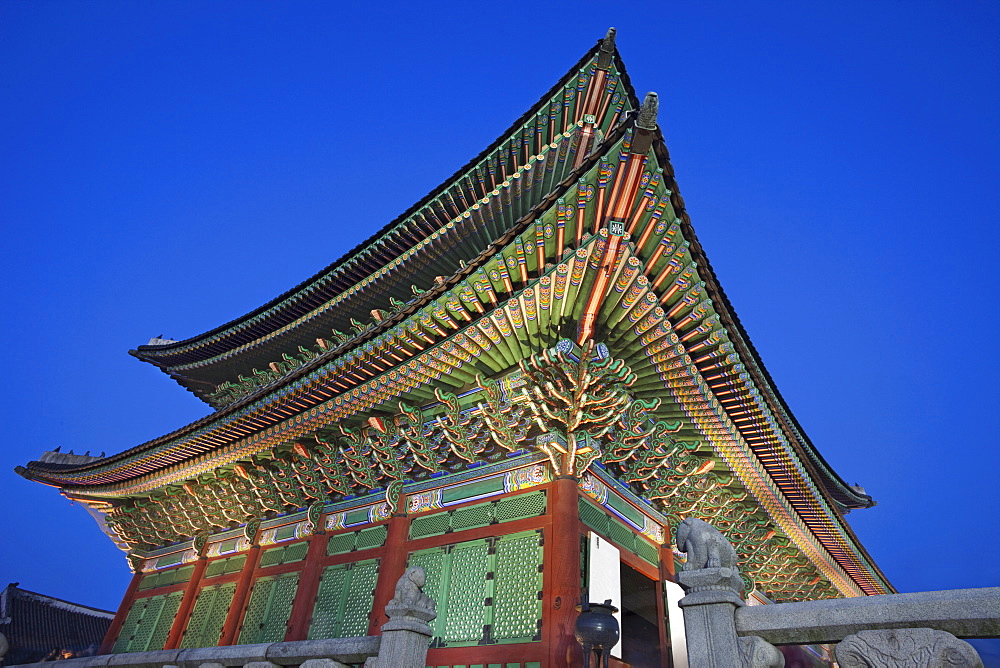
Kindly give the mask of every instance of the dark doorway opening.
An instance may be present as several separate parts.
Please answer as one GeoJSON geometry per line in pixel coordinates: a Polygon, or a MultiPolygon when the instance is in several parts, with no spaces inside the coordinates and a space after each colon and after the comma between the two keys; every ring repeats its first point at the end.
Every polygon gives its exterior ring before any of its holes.
{"type": "Polygon", "coordinates": [[[661,624],[657,614],[656,582],[622,562],[620,568],[621,583],[622,660],[633,668],[660,668],[664,665],[661,653],[661,624]]]}

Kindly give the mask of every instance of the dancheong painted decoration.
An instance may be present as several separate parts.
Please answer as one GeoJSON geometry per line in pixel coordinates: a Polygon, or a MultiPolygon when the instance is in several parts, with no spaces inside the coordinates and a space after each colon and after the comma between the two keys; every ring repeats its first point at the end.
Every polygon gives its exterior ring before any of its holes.
{"type": "Polygon", "coordinates": [[[634,667],[670,665],[664,592],[683,556],[670,542],[675,526],[686,517],[703,518],[724,531],[737,548],[748,590],[758,603],[879,594],[892,589],[842,518],[847,511],[874,505],[862,489],[846,485],[816,451],[780,397],[725,296],[692,229],[657,122],[657,95],[638,99],[615,47],[613,30],[487,149],[362,245],[302,284],[236,321],[183,341],[155,339],[131,354],[161,369],[216,410],[206,418],[110,457],[84,458],[48,453],[18,471],[96,510],[105,531],[126,551],[136,574],[104,644],[112,652],[376,634],[395,583],[408,565],[422,565],[439,610],[429,664],[556,666],[577,655],[571,627],[591,574],[588,536],[595,534],[620,551],[625,663],[634,667]]]}

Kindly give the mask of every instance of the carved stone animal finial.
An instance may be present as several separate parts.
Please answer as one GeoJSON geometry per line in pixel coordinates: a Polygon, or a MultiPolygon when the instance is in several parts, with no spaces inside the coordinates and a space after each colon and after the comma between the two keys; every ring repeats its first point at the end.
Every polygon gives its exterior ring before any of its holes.
{"type": "Polygon", "coordinates": [[[390,620],[381,627],[382,637],[378,656],[369,658],[365,664],[365,668],[423,668],[426,664],[426,655],[433,632],[428,623],[437,617],[435,601],[421,591],[426,582],[426,573],[422,567],[414,566],[407,569],[396,585],[394,598],[384,608],[390,620]]]}
{"type": "Polygon", "coordinates": [[[735,569],[737,564],[737,556],[735,550],[723,534],[708,523],[702,520],[689,517],[679,524],[676,533],[676,543],[679,550],[687,553],[688,558],[683,567],[684,571],[702,570],[709,568],[730,568],[735,569]]]}
{"type": "Polygon", "coordinates": [[[678,525],[675,538],[677,547],[687,553],[687,560],[677,577],[686,594],[678,603],[684,614],[689,664],[693,666],[708,666],[724,668],[780,668],[784,666],[784,658],[780,651],[760,637],[754,636],[737,637],[734,611],[745,605],[740,595],[744,585],[738,571],[736,551],[723,534],[707,522],[694,518],[687,518],[678,525]]]}
{"type": "Polygon", "coordinates": [[[638,128],[652,131],[656,129],[659,104],[657,93],[652,91],[647,93],[640,109],[636,124],[637,129],[638,128]]]}
{"type": "Polygon", "coordinates": [[[400,606],[412,607],[431,610],[436,610],[436,604],[430,597],[423,593],[422,588],[426,583],[426,574],[423,568],[418,566],[413,566],[407,569],[396,585],[394,600],[390,603],[400,606]]]}

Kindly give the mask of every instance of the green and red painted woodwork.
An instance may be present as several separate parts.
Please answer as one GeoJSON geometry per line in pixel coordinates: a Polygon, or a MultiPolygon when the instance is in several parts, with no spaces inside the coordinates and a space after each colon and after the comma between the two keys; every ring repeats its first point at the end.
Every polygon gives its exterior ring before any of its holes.
{"type": "MultiPolygon", "coordinates": [[[[499,476],[504,482],[516,481],[512,488],[497,487],[496,475],[423,491],[397,500],[396,511],[389,519],[364,523],[302,538],[298,527],[313,524],[307,520],[253,532],[253,542],[244,537],[212,541],[204,551],[218,556],[198,558],[189,582],[149,586],[133,603],[184,591],[188,612],[195,606],[188,598],[198,582],[213,593],[226,586],[235,589],[219,642],[243,640],[247,619],[248,601],[255,585],[295,573],[299,587],[289,612],[282,639],[301,639],[309,636],[319,604],[314,604],[321,574],[331,567],[380,561],[379,575],[371,601],[387,601],[399,572],[414,558],[446,551],[469,549],[503,551],[511,539],[524,543],[534,531],[541,555],[539,591],[542,597],[537,613],[525,612],[540,623],[540,629],[528,643],[503,644],[503,639],[491,638],[489,632],[472,641],[447,642],[431,650],[437,661],[463,661],[479,643],[499,640],[501,644],[489,644],[491,655],[509,661],[539,658],[554,641],[573,651],[571,644],[559,641],[560,629],[568,624],[564,606],[574,607],[580,595],[579,558],[562,559],[557,546],[564,542],[577,555],[584,526],[579,519],[578,505],[589,492],[580,490],[575,480],[550,482],[543,465],[536,464],[499,476]],[[383,539],[360,539],[381,527],[383,539]],[[241,542],[244,552],[225,551],[241,542]],[[561,484],[564,496],[558,497],[556,486],[561,484]],[[289,538],[261,545],[263,535],[266,541],[289,538]],[[262,558],[260,553],[281,555],[262,558]],[[558,589],[562,594],[546,593],[558,589]]],[[[192,613],[178,610],[178,616],[167,625],[169,645],[178,646],[178,630],[191,622],[192,613]]],[[[343,511],[319,517],[319,527],[342,525],[347,516],[343,511]]],[[[448,600],[448,589],[441,589],[443,621],[449,613],[467,615],[448,600]]],[[[192,567],[181,565],[143,576],[172,581],[171,574],[192,567]]],[[[366,609],[362,611],[368,633],[382,623],[372,606],[371,622],[366,609]]],[[[137,649],[130,637],[118,649],[137,649]]],[[[355,513],[369,519],[373,513],[362,507],[355,513]]],[[[514,581],[524,582],[526,571],[521,567],[514,581]]],[[[469,575],[456,570],[453,574],[456,582],[469,575]]],[[[503,570],[502,556],[489,556],[496,561],[503,570]]],[[[505,575],[494,573],[494,580],[505,581],[505,575]]],[[[645,561],[637,567],[653,570],[645,561]]],[[[124,604],[122,610],[136,607],[124,604]]]]}
{"type": "MultiPolygon", "coordinates": [[[[23,472],[100,507],[122,540],[141,551],[293,508],[311,507],[407,482],[407,498],[365,518],[369,528],[340,520],[289,529],[290,517],[270,520],[241,547],[241,573],[219,573],[237,562],[215,540],[215,553],[156,556],[158,573],[136,578],[116,623],[116,649],[191,642],[215,634],[217,607],[231,603],[220,631],[223,643],[270,633],[299,638],[313,626],[307,602],[324,592],[320,574],[361,587],[378,574],[368,629],[374,631],[407,554],[459,545],[413,528],[479,512],[470,500],[444,504],[435,477],[501,459],[523,449],[545,452],[557,481],[544,483],[549,516],[568,514],[569,493],[557,493],[561,476],[578,476],[585,495],[574,507],[585,525],[620,545],[625,561],[648,571],[651,563],[665,564],[662,532],[687,515],[712,520],[735,543],[751,586],[782,600],[889,591],[889,586],[838,516],[845,509],[871,503],[828,470],[789,416],[728,304],[691,229],[655,119],[655,97],[639,106],[609,35],[499,140],[365,247],[268,307],[202,337],[141,352],[180,379],[212,374],[218,392],[207,399],[223,409],[206,421],[80,470],[32,465],[23,472]],[[581,403],[560,405],[545,382],[588,382],[591,345],[598,338],[621,372],[601,389],[621,420],[578,432],[563,418],[581,403]],[[316,318],[338,318],[350,334],[334,331],[332,340],[294,341],[299,326],[316,318]],[[574,334],[586,352],[575,369],[566,361],[560,339],[574,334]],[[570,452],[559,452],[558,440],[535,440],[534,421],[543,433],[564,431],[570,452]],[[636,510],[652,503],[667,516],[655,537],[650,515],[636,510]],[[289,343],[279,360],[260,357],[279,338],[289,343]],[[369,297],[375,284],[392,309],[373,309],[369,297]],[[287,621],[262,620],[278,598],[287,621]],[[302,317],[302,296],[323,294],[302,317]],[[350,538],[354,554],[330,549],[350,538]],[[522,397],[512,393],[520,374],[522,397]]],[[[567,534],[541,520],[546,564],[555,544],[569,550],[567,534]]],[[[512,534],[480,535],[488,526],[452,531],[468,543],[512,534]]],[[[560,616],[542,603],[543,637],[549,637],[560,616]]],[[[547,569],[544,587],[568,588],[569,577],[547,569]]],[[[439,647],[432,652],[468,652],[460,647],[439,647]]]]}
{"type": "MultiPolygon", "coordinates": [[[[267,530],[255,529],[253,542],[243,541],[244,552],[229,552],[195,562],[202,586],[216,591],[220,585],[239,586],[244,602],[236,591],[222,630],[221,644],[244,639],[247,611],[254,585],[297,574],[299,586],[287,618],[275,620],[284,632],[281,639],[304,639],[317,627],[315,593],[319,588],[319,574],[347,564],[381,562],[380,574],[371,601],[388,601],[397,576],[413,560],[472,549],[497,563],[485,585],[456,566],[450,574],[451,586],[467,589],[482,586],[484,592],[505,582],[517,582],[523,588],[530,560],[504,575],[505,557],[493,550],[537,544],[540,553],[539,600],[537,613],[521,611],[537,621],[538,627],[528,641],[491,637],[490,629],[473,639],[448,642],[445,630],[430,652],[432,663],[468,663],[488,651],[491,660],[550,662],[553,654],[576,660],[571,628],[580,594],[580,537],[590,528],[580,520],[580,503],[591,503],[593,481],[583,490],[574,478],[552,480],[534,464],[503,480],[520,480],[519,488],[508,491],[491,482],[491,476],[399,497],[391,517],[296,539],[298,522],[267,530]],[[282,532],[291,539],[261,546],[262,534],[273,540],[282,532]],[[232,563],[243,563],[239,572],[224,573],[232,563]],[[373,541],[366,537],[380,527],[384,529],[373,541]],[[262,559],[261,552],[281,555],[262,559]],[[291,558],[281,556],[294,551],[291,558]]],[[[450,590],[439,582],[436,594],[442,597],[442,629],[448,629],[449,614],[468,616],[469,610],[456,608],[450,590]]],[[[149,587],[137,601],[178,591],[192,592],[191,582],[149,587]]],[[[624,552],[622,560],[654,578],[657,568],[641,557],[624,552]]],[[[371,632],[382,623],[373,606],[370,618],[366,609],[359,612],[366,622],[360,633],[371,632]]],[[[345,523],[343,511],[320,516],[319,528],[345,523]]],[[[170,644],[177,644],[176,631],[193,616],[179,614],[170,626],[170,644]]],[[[630,543],[622,534],[604,530],[627,551],[630,543]]],[[[208,550],[219,553],[219,541],[212,542],[208,550]]],[[[174,573],[186,566],[176,566],[159,573],[174,573]]],[[[636,537],[641,535],[635,526],[630,527],[636,537]]]]}

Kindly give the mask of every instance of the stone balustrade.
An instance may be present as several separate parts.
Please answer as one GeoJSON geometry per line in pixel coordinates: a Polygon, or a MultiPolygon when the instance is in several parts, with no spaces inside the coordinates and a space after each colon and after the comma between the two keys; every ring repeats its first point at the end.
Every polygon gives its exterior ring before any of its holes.
{"type": "MultiPolygon", "coordinates": [[[[773,645],[838,643],[834,653],[841,668],[928,668],[940,666],[982,668],[982,661],[972,646],[958,638],[1000,638],[1000,587],[900,594],[747,607],[741,597],[743,582],[737,567],[735,551],[723,535],[707,523],[690,517],[678,526],[677,546],[689,556],[677,579],[687,594],[677,603],[683,611],[689,666],[700,668],[781,668],[785,659],[773,645]]],[[[308,668],[342,668],[362,664],[367,668],[424,668],[431,631],[429,624],[436,616],[435,603],[421,591],[426,578],[422,568],[412,567],[398,581],[393,600],[385,607],[389,621],[381,627],[382,636],[310,640],[103,655],[13,667],[17,668],[95,668],[279,668],[287,665],[308,668]]]]}
{"type": "Polygon", "coordinates": [[[92,668],[101,667],[130,668],[161,668],[174,665],[180,668],[212,668],[229,667],[272,668],[280,666],[302,665],[311,660],[329,660],[329,664],[311,664],[305,668],[336,668],[349,664],[363,664],[367,659],[378,655],[382,638],[378,635],[349,638],[295,641],[271,643],[151,651],[135,653],[112,654],[30,664],[23,664],[21,668],[92,668]]]}
{"type": "Polygon", "coordinates": [[[822,644],[839,642],[849,635],[862,631],[914,628],[929,628],[949,633],[958,638],[1000,638],[1000,587],[965,589],[824,600],[738,608],[735,613],[736,633],[741,636],[758,636],[772,644],[822,644]]]}
{"type": "Polygon", "coordinates": [[[973,647],[959,638],[1000,638],[1000,587],[837,599],[747,607],[741,597],[743,582],[737,569],[735,552],[723,534],[704,521],[688,517],[677,529],[677,546],[689,556],[677,579],[687,595],[677,603],[683,609],[689,666],[700,668],[782,668],[785,659],[773,645],[837,643],[834,654],[841,668],[935,668],[944,666],[982,668],[982,661],[973,647]]]}
{"type": "Polygon", "coordinates": [[[422,567],[410,567],[397,583],[394,597],[386,607],[388,622],[381,627],[382,635],[335,639],[323,639],[152,651],[94,656],[13,666],[8,668],[89,668],[104,667],[127,668],[278,668],[284,666],[299,666],[303,668],[346,668],[350,665],[362,664],[367,668],[424,668],[432,631],[429,622],[436,618],[436,604],[422,592],[426,577],[422,567]]]}

